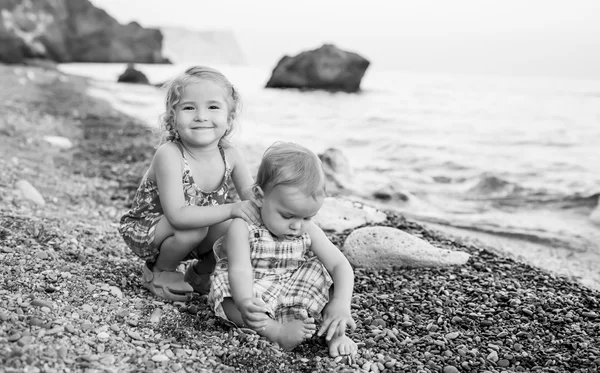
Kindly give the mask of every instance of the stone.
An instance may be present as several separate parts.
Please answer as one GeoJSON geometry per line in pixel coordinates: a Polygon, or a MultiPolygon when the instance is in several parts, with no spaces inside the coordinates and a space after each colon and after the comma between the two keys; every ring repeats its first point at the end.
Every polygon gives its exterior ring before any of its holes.
{"type": "Polygon", "coordinates": [[[38,205],[43,206],[45,205],[45,201],[43,197],[35,187],[26,180],[19,180],[16,184],[16,188],[21,192],[22,197],[35,203],[38,205]]]}
{"type": "Polygon", "coordinates": [[[72,148],[73,146],[72,142],[67,138],[59,136],[45,136],[44,135],[43,140],[47,142],[54,147],[61,149],[67,150],[72,148]]]}
{"type": "Polygon", "coordinates": [[[360,83],[370,63],[368,60],[356,53],[344,51],[331,44],[325,44],[317,49],[303,52],[293,57],[285,56],[279,61],[266,85],[267,88],[285,88],[318,89],[330,91],[356,92],[360,90],[360,83]]]}
{"type": "Polygon", "coordinates": [[[413,268],[424,267],[439,267],[465,264],[471,256],[467,253],[438,248],[421,239],[395,228],[376,226],[359,228],[349,235],[344,243],[342,251],[353,266],[375,269],[395,267],[409,267],[413,268]]]}
{"type": "Polygon", "coordinates": [[[596,207],[591,213],[589,217],[592,222],[598,225],[600,225],[600,198],[599,196],[598,201],[596,207]]]}
{"type": "Polygon", "coordinates": [[[124,72],[118,77],[117,82],[127,83],[149,84],[149,81],[145,74],[135,68],[134,64],[129,64],[124,72]]]}
{"type": "Polygon", "coordinates": [[[325,198],[323,206],[319,212],[312,220],[322,229],[326,231],[342,232],[348,229],[353,229],[367,223],[380,223],[388,219],[386,214],[372,207],[360,203],[345,199],[332,197],[325,198]]]}
{"type": "Polygon", "coordinates": [[[351,181],[352,175],[353,173],[348,160],[341,150],[334,148],[328,148],[321,154],[318,155],[321,160],[324,173],[327,181],[326,186],[328,193],[339,192],[345,190],[352,190],[351,181]]]}
{"type": "Polygon", "coordinates": [[[58,62],[108,62],[119,63],[128,62],[151,63],[164,63],[169,61],[162,56],[163,36],[159,29],[141,27],[137,22],[131,22],[125,25],[120,23],[106,12],[94,6],[90,1],[72,0],[57,0],[51,1],[33,0],[31,1],[8,1],[0,2],[0,8],[2,15],[0,22],[0,62],[21,63],[30,58],[46,59],[58,62]]]}

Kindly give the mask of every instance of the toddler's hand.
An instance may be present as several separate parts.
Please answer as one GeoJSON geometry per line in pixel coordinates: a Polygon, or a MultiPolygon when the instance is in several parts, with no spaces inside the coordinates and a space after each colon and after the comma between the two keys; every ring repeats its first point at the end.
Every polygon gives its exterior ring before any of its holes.
{"type": "Polygon", "coordinates": [[[250,200],[242,201],[235,203],[232,207],[232,217],[236,218],[242,218],[247,222],[253,224],[260,224],[260,211],[256,205],[250,200]]]}
{"type": "Polygon", "coordinates": [[[339,300],[333,297],[325,307],[323,313],[323,322],[321,327],[318,332],[318,336],[321,336],[326,333],[326,340],[329,341],[335,336],[341,336],[345,334],[347,327],[352,331],[356,328],[356,324],[351,315],[349,307],[339,300]]]}
{"type": "Polygon", "coordinates": [[[266,322],[269,318],[267,314],[268,310],[263,300],[259,298],[244,298],[238,305],[244,324],[254,330],[260,329],[266,327],[266,322]]]}

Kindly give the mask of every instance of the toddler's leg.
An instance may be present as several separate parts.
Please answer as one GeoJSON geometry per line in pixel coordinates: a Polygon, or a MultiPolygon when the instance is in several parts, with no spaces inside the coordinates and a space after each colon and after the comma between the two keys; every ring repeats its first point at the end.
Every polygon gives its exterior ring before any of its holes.
{"type": "MultiPolygon", "coordinates": [[[[290,351],[296,347],[305,340],[310,338],[316,331],[316,326],[314,318],[307,318],[300,320],[294,320],[283,324],[271,319],[267,320],[267,324],[264,328],[255,331],[260,335],[265,337],[272,342],[277,344],[285,350],[290,351]]],[[[240,327],[245,326],[241,315],[231,298],[224,298],[222,305],[223,309],[229,320],[233,322],[240,327]]]]}

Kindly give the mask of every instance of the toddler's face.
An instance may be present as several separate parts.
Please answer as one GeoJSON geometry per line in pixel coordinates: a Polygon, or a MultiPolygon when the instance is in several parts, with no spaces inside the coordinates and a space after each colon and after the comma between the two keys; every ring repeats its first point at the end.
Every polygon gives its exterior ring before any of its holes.
{"type": "Polygon", "coordinates": [[[314,198],[294,187],[278,185],[272,189],[263,197],[261,211],[261,217],[263,222],[267,229],[281,240],[292,239],[301,235],[306,232],[307,226],[313,216],[315,216],[322,206],[324,197],[314,198]]]}

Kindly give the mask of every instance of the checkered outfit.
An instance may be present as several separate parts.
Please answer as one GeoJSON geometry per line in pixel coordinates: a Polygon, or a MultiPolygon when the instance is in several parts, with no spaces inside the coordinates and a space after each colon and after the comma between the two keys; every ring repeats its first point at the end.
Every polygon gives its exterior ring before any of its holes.
{"type": "MultiPolygon", "coordinates": [[[[158,223],[164,214],[160,201],[159,192],[156,182],[149,179],[145,176],[137,189],[131,208],[127,213],[123,215],[120,221],[119,231],[128,247],[137,255],[147,261],[154,262],[159,254],[159,247],[152,245],[155,237],[155,230],[158,223]]],[[[195,183],[187,160],[180,144],[178,143],[183,159],[182,181],[185,200],[187,206],[214,206],[224,204],[228,191],[227,182],[230,178],[231,170],[226,160],[223,148],[219,148],[225,166],[225,170],[221,184],[215,191],[207,192],[200,189],[195,183]]],[[[184,260],[197,259],[201,254],[192,250],[184,260]]]]}
{"type": "MultiPolygon", "coordinates": [[[[263,226],[248,224],[251,263],[253,268],[253,295],[263,300],[269,309],[271,318],[283,323],[301,318],[301,312],[307,311],[308,315],[318,321],[322,319],[321,312],[329,300],[329,290],[334,281],[327,270],[310,249],[311,245],[310,236],[306,233],[299,237],[292,240],[280,241],[275,237],[263,226]]],[[[228,261],[225,251],[221,246],[222,238],[215,243],[214,250],[217,262],[214,272],[211,277],[212,283],[208,301],[213,308],[216,315],[227,320],[222,307],[223,298],[232,297],[228,277],[228,261]]]]}

